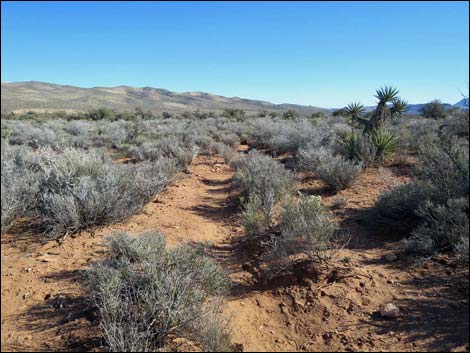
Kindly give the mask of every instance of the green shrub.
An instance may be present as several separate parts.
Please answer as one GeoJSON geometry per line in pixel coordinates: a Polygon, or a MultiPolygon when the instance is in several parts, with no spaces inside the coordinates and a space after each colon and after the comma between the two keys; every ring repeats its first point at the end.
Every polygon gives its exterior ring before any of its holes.
{"type": "Polygon", "coordinates": [[[170,333],[199,343],[205,351],[232,350],[227,333],[218,323],[218,301],[211,298],[226,295],[229,287],[229,279],[214,262],[204,255],[200,248],[187,245],[167,250],[163,235],[156,233],[145,233],[134,239],[123,233],[118,233],[109,238],[107,243],[112,257],[101,263],[94,264],[88,271],[86,277],[92,301],[99,311],[101,331],[110,351],[116,352],[129,351],[137,352],[158,351],[164,348],[165,340],[170,333]]]}

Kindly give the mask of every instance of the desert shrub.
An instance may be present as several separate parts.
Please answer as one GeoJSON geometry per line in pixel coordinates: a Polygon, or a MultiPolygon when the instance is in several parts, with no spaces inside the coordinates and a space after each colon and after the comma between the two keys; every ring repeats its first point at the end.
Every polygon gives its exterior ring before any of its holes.
{"type": "Polygon", "coordinates": [[[362,162],[357,163],[346,159],[342,156],[338,155],[334,155],[332,151],[322,148],[317,149],[307,148],[299,152],[299,164],[302,169],[315,172],[322,181],[337,191],[345,189],[353,185],[353,184],[362,172],[362,162]]]}
{"type": "Polygon", "coordinates": [[[306,254],[310,260],[324,259],[324,253],[328,248],[336,226],[332,221],[327,211],[321,204],[321,198],[318,196],[307,196],[301,195],[298,200],[291,200],[284,205],[281,215],[280,230],[280,235],[272,237],[269,243],[269,250],[266,252],[265,257],[269,263],[268,276],[273,276],[285,271],[289,271],[294,263],[293,255],[306,254]]]}
{"type": "Polygon", "coordinates": [[[245,232],[251,239],[257,240],[257,238],[264,234],[266,230],[270,227],[271,223],[270,213],[268,214],[262,212],[263,205],[261,201],[257,195],[251,195],[245,203],[243,209],[241,217],[242,225],[244,226],[245,232]]]}
{"type": "Polygon", "coordinates": [[[235,149],[223,143],[219,142],[218,142],[214,144],[214,147],[217,153],[223,158],[226,163],[230,163],[232,159],[236,158],[237,153],[235,149]]]}
{"type": "Polygon", "coordinates": [[[452,115],[445,119],[440,127],[440,132],[449,136],[455,136],[463,138],[469,139],[469,113],[468,108],[467,110],[463,110],[452,115]]]}
{"type": "Polygon", "coordinates": [[[38,179],[39,184],[38,201],[36,212],[47,232],[54,236],[77,231],[90,226],[101,225],[124,218],[139,211],[149,199],[162,190],[172,178],[176,170],[174,161],[169,159],[161,159],[152,163],[144,163],[137,165],[115,165],[108,156],[93,150],[85,152],[76,149],[68,148],[59,153],[46,148],[39,151],[40,159],[39,163],[40,171],[38,179]]]}
{"type": "Polygon", "coordinates": [[[274,154],[280,154],[288,152],[295,153],[300,149],[308,145],[313,146],[328,146],[334,141],[335,135],[335,130],[326,125],[317,123],[307,119],[303,119],[272,121],[269,119],[258,119],[255,123],[255,128],[253,132],[253,138],[256,140],[255,145],[259,147],[266,147],[271,149],[274,154]]]}
{"type": "Polygon", "coordinates": [[[14,124],[10,124],[8,125],[11,130],[11,133],[9,137],[9,143],[15,145],[26,145],[35,148],[43,146],[58,146],[63,142],[64,136],[60,132],[39,124],[28,121],[14,121],[14,124]]]}
{"type": "Polygon", "coordinates": [[[433,194],[431,188],[413,183],[398,186],[382,194],[371,209],[367,213],[365,221],[372,225],[385,228],[397,232],[408,233],[418,225],[419,221],[419,217],[415,212],[424,200],[432,198],[433,194]]]}
{"type": "Polygon", "coordinates": [[[186,245],[167,250],[164,238],[161,234],[147,233],[133,239],[126,234],[120,233],[109,238],[107,243],[112,257],[101,263],[94,264],[88,271],[86,277],[92,301],[99,311],[101,331],[110,351],[118,352],[125,351],[143,352],[148,351],[158,351],[164,348],[165,340],[170,333],[200,343],[205,351],[233,350],[226,332],[218,323],[217,302],[211,298],[222,296],[227,293],[229,286],[229,279],[216,264],[203,254],[200,248],[186,245]]]}
{"type": "Polygon", "coordinates": [[[233,160],[231,164],[235,171],[234,179],[234,183],[240,190],[242,195],[251,197],[258,200],[260,208],[267,223],[271,222],[272,217],[275,205],[286,197],[292,191],[293,177],[291,173],[281,164],[270,157],[254,150],[249,152],[248,156],[233,160]]]}
{"type": "Polygon", "coordinates": [[[97,146],[102,146],[117,147],[122,144],[128,142],[129,138],[130,125],[129,121],[120,120],[112,122],[100,121],[97,125],[97,133],[94,137],[94,144],[97,146]]]}
{"type": "Polygon", "coordinates": [[[468,203],[468,198],[450,199],[447,204],[443,205],[436,204],[428,200],[423,205],[418,208],[417,213],[423,220],[417,228],[413,230],[410,237],[404,240],[405,249],[410,253],[422,255],[431,255],[436,252],[440,252],[457,251],[461,260],[468,263],[468,253],[464,253],[466,246],[468,250],[469,228],[469,221],[468,214],[469,210],[468,203]]]}
{"type": "Polygon", "coordinates": [[[2,140],[1,149],[1,226],[2,232],[8,229],[15,219],[27,215],[35,205],[36,195],[38,191],[38,183],[37,176],[30,159],[34,158],[31,150],[24,146],[9,146],[7,142],[2,140]]]}
{"type": "Polygon", "coordinates": [[[447,116],[447,112],[444,106],[440,100],[434,100],[430,102],[426,104],[425,104],[421,110],[421,114],[426,118],[433,119],[443,119],[447,116]]]}
{"type": "Polygon", "coordinates": [[[130,147],[129,151],[131,155],[142,161],[144,160],[148,160],[152,161],[160,159],[163,157],[174,159],[180,168],[186,169],[193,160],[198,155],[198,148],[192,145],[188,146],[184,146],[178,139],[168,137],[154,142],[145,142],[139,146],[134,146],[130,147]]]}
{"type": "Polygon", "coordinates": [[[439,203],[444,204],[451,198],[455,198],[464,197],[469,194],[469,157],[468,140],[453,137],[450,139],[444,136],[439,139],[428,141],[418,146],[417,157],[417,162],[414,173],[418,181],[427,185],[433,190],[434,197],[439,203]]]}
{"type": "Polygon", "coordinates": [[[76,121],[71,121],[69,122],[63,127],[64,131],[65,131],[71,135],[76,136],[81,136],[81,137],[85,136],[89,134],[93,128],[93,124],[89,121],[83,120],[74,120],[76,121]]]}
{"type": "Polygon", "coordinates": [[[217,136],[217,141],[229,146],[233,147],[231,148],[235,148],[240,144],[240,140],[239,136],[233,133],[227,132],[222,132],[224,133],[219,133],[217,136]]]}
{"type": "MultiPolygon", "coordinates": [[[[370,224],[385,226],[406,235],[412,234],[409,238],[404,240],[405,250],[419,254],[431,254],[435,252],[449,251],[462,252],[468,242],[468,215],[469,169],[468,140],[442,136],[438,138],[421,140],[427,142],[419,145],[417,163],[414,170],[415,181],[410,184],[400,186],[382,195],[369,212],[366,218],[370,224]]],[[[460,258],[467,258],[460,253],[460,258]]]]}
{"type": "Polygon", "coordinates": [[[331,155],[322,156],[316,169],[317,175],[328,185],[337,191],[351,187],[360,175],[362,171],[362,164],[349,161],[341,156],[336,156],[329,154],[331,155]]]}

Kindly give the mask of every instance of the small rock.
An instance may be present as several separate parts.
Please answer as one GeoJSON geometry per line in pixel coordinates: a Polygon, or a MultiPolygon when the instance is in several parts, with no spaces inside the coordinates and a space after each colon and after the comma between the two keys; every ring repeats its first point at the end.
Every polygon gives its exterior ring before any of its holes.
{"type": "Polygon", "coordinates": [[[54,259],[49,257],[43,256],[36,259],[42,262],[53,262],[58,261],[58,259],[54,259]]]}
{"type": "Polygon", "coordinates": [[[32,270],[33,269],[29,267],[27,268],[22,269],[26,272],[31,272],[32,270]]]}
{"type": "Polygon", "coordinates": [[[388,253],[385,257],[386,260],[390,262],[396,261],[398,258],[398,256],[394,253],[388,253]]]}
{"type": "Polygon", "coordinates": [[[381,316],[391,318],[396,318],[400,316],[400,312],[398,308],[393,304],[392,303],[388,303],[380,309],[380,312],[381,316]]]}
{"type": "Polygon", "coordinates": [[[371,303],[371,299],[367,297],[363,297],[362,300],[362,305],[366,305],[365,306],[370,304],[371,303]]]}

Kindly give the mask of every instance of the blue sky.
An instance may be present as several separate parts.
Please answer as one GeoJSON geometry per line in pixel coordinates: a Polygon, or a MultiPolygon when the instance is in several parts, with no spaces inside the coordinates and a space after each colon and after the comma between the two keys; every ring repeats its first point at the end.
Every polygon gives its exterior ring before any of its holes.
{"type": "Polygon", "coordinates": [[[159,87],[179,92],[202,91],[229,96],[329,107],[340,107],[353,100],[372,105],[374,90],[385,84],[395,85],[409,102],[420,103],[436,98],[453,104],[461,98],[459,91],[467,91],[469,76],[469,2],[186,2],[25,2],[1,1],[1,80],[9,82],[34,80],[85,87],[126,85],[159,87]]]}

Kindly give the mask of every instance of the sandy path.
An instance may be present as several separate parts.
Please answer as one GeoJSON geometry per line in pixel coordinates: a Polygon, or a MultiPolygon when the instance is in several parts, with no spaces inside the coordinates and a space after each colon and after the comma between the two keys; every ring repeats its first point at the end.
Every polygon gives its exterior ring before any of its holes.
{"type": "Polygon", "coordinates": [[[97,331],[85,317],[75,319],[74,315],[85,308],[83,291],[80,274],[91,262],[103,257],[102,236],[115,231],[126,231],[132,233],[147,231],[163,231],[170,246],[186,241],[205,241],[213,243],[221,242],[240,229],[231,225],[230,211],[226,210],[232,172],[228,166],[221,164],[221,160],[199,156],[190,168],[190,174],[180,174],[173,183],[139,214],[131,217],[126,221],[97,230],[94,235],[87,231],[74,238],[68,238],[62,246],[57,246],[56,241],[41,245],[34,242],[34,236],[18,232],[3,235],[1,251],[1,291],[2,322],[1,339],[2,351],[17,350],[79,349],[91,346],[95,343],[91,338],[96,337],[97,331]],[[73,346],[69,346],[69,342],[73,342],[73,346]]]}

